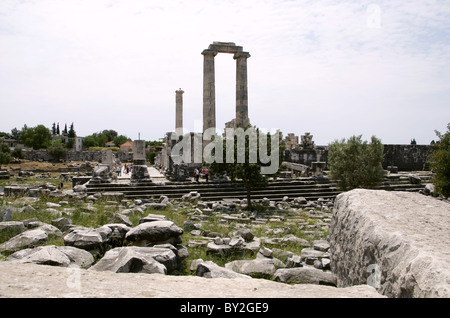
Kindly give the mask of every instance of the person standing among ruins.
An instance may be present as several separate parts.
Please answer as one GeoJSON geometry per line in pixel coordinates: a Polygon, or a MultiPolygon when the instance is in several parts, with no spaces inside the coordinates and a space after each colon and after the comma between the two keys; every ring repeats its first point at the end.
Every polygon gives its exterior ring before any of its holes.
{"type": "Polygon", "coordinates": [[[205,177],[207,183],[208,181],[208,174],[209,172],[207,166],[205,169],[205,177]]]}
{"type": "Polygon", "coordinates": [[[194,174],[195,180],[198,184],[199,182],[199,176],[200,172],[199,172],[198,168],[195,168],[194,170],[194,174]]]}

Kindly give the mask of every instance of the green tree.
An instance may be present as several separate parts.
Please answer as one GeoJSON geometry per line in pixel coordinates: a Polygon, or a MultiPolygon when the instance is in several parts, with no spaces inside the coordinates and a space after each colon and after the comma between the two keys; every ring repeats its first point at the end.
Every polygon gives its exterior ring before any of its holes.
{"type": "Polygon", "coordinates": [[[74,129],[74,125],[73,122],[70,126],[69,132],[68,133],[68,137],[70,138],[74,138],[76,137],[76,133],[74,129]]]}
{"type": "Polygon", "coordinates": [[[104,147],[106,142],[108,142],[107,136],[102,132],[99,132],[95,133],[91,134],[93,135],[89,135],[84,138],[83,143],[84,147],[88,148],[91,147],[104,147]]]}
{"type": "Polygon", "coordinates": [[[338,186],[345,191],[359,187],[366,188],[372,188],[379,184],[383,179],[385,174],[382,167],[383,157],[383,146],[380,140],[373,136],[371,138],[371,142],[362,141],[362,135],[349,137],[348,142],[344,139],[340,141],[335,141],[329,145],[328,160],[328,164],[330,173],[330,177],[338,182],[338,186]]]}
{"type": "Polygon", "coordinates": [[[103,134],[106,138],[107,139],[105,143],[111,141],[113,141],[115,137],[119,136],[118,135],[117,131],[111,129],[109,130],[103,130],[101,134],[103,134]]]}
{"type": "Polygon", "coordinates": [[[66,156],[66,148],[64,144],[60,139],[55,139],[57,140],[52,141],[49,147],[48,146],[48,151],[51,157],[52,156],[55,160],[64,159],[66,156]]]}
{"type": "MultiPolygon", "coordinates": [[[[245,142],[238,142],[238,137],[234,134],[233,151],[233,161],[226,160],[227,156],[227,142],[223,142],[222,138],[216,135],[213,142],[217,142],[217,145],[222,145],[223,157],[223,161],[214,160],[209,166],[212,174],[222,174],[225,172],[232,182],[237,184],[241,181],[245,188],[248,206],[249,211],[253,209],[251,196],[254,189],[266,187],[268,183],[268,177],[261,173],[262,167],[268,164],[261,161],[261,156],[256,156],[261,153],[262,147],[259,136],[260,133],[258,129],[247,127],[254,130],[256,136],[245,135],[245,142]],[[252,143],[251,139],[256,140],[256,146],[252,143]],[[244,160],[238,158],[243,155],[244,160]],[[253,160],[249,159],[253,156],[253,160]]],[[[281,162],[279,159],[280,153],[279,143],[274,143],[279,147],[276,150],[270,138],[267,140],[265,152],[270,156],[273,151],[277,151],[277,160],[278,164],[276,168],[277,172],[281,162]]],[[[213,150],[212,155],[216,155],[213,150]]],[[[221,151],[217,146],[218,151],[221,151]]]]}
{"type": "Polygon", "coordinates": [[[450,197],[450,122],[447,126],[447,132],[442,135],[439,131],[435,131],[436,135],[441,139],[435,143],[436,148],[429,156],[430,169],[435,173],[433,176],[432,181],[435,186],[435,191],[445,197],[450,197]]]}
{"type": "Polygon", "coordinates": [[[19,159],[23,159],[24,157],[23,150],[22,152],[22,147],[19,147],[17,145],[11,153],[11,155],[15,158],[19,159]]]}
{"type": "Polygon", "coordinates": [[[19,139],[20,141],[20,132],[17,128],[13,128],[11,131],[11,135],[12,139],[14,139],[18,141],[19,139]]]}
{"type": "Polygon", "coordinates": [[[120,135],[115,137],[114,136],[113,141],[116,147],[120,147],[120,145],[121,145],[127,141],[130,140],[132,140],[126,136],[122,135],[120,135]]]}
{"type": "Polygon", "coordinates": [[[8,164],[11,160],[12,158],[10,152],[9,146],[0,139],[0,169],[2,164],[8,164]]]}
{"type": "Polygon", "coordinates": [[[49,129],[42,125],[37,125],[39,126],[28,128],[25,124],[21,131],[20,136],[20,141],[26,146],[31,147],[34,149],[38,149],[47,148],[50,143],[51,139],[51,133],[49,129]]]}
{"type": "Polygon", "coordinates": [[[76,133],[74,129],[74,124],[72,123],[68,132],[68,141],[66,145],[67,149],[69,149],[73,148],[75,141],[76,133]]]}

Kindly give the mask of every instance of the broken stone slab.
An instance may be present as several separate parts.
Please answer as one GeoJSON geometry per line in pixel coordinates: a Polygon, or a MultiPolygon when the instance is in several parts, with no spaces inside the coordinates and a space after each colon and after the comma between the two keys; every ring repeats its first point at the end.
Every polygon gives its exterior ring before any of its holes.
{"type": "Polygon", "coordinates": [[[177,263],[176,256],[171,249],[148,247],[126,246],[128,247],[118,247],[107,251],[101,260],[88,270],[103,271],[111,271],[117,273],[145,273],[150,274],[152,273],[167,274],[168,269],[173,269],[177,267],[177,263]]]}
{"type": "Polygon", "coordinates": [[[126,241],[126,235],[131,229],[131,227],[121,223],[111,223],[109,224],[104,225],[108,227],[112,230],[112,231],[109,237],[108,242],[110,245],[117,246],[122,246],[126,241]]]}
{"type": "Polygon", "coordinates": [[[147,203],[146,202],[145,207],[148,208],[155,210],[163,210],[167,208],[168,204],[166,203],[147,203]]]}
{"type": "Polygon", "coordinates": [[[208,278],[246,278],[251,279],[251,276],[241,274],[226,268],[219,266],[211,261],[204,261],[197,264],[196,269],[196,276],[208,278]]]}
{"type": "Polygon", "coordinates": [[[181,235],[183,234],[183,230],[171,221],[165,220],[160,221],[146,222],[142,223],[135,227],[130,230],[126,235],[127,240],[135,243],[136,245],[143,246],[151,244],[156,244],[169,243],[175,245],[182,243],[181,235]]]}
{"type": "Polygon", "coordinates": [[[245,229],[240,229],[236,231],[236,234],[243,238],[245,241],[246,242],[251,242],[253,240],[254,236],[250,231],[251,230],[247,229],[243,228],[245,229]]]}
{"type": "Polygon", "coordinates": [[[227,244],[223,244],[219,245],[214,243],[215,242],[209,242],[206,247],[206,254],[218,254],[223,256],[227,256],[230,255],[233,250],[233,247],[227,244]]]}
{"type": "Polygon", "coordinates": [[[61,205],[56,203],[51,202],[47,202],[46,205],[47,208],[57,208],[61,207],[61,205]]]}
{"type": "Polygon", "coordinates": [[[31,221],[26,223],[26,227],[29,229],[40,229],[46,232],[47,234],[48,235],[58,237],[58,238],[63,236],[63,234],[57,227],[53,226],[53,225],[38,221],[31,221]]]}
{"type": "Polygon", "coordinates": [[[327,252],[329,250],[330,246],[329,242],[325,240],[315,240],[311,243],[313,243],[313,249],[316,250],[324,252],[327,252]]]}
{"type": "Polygon", "coordinates": [[[11,207],[7,206],[5,207],[1,207],[0,210],[0,222],[5,222],[10,221],[12,220],[11,207]]]}
{"type": "Polygon", "coordinates": [[[331,269],[338,278],[338,287],[342,287],[361,284],[370,284],[382,294],[391,297],[450,297],[450,255],[447,251],[450,240],[450,232],[447,227],[450,222],[449,204],[435,198],[416,193],[396,191],[372,190],[357,189],[337,195],[330,228],[330,241],[331,269]]]}
{"type": "Polygon", "coordinates": [[[148,214],[146,217],[142,218],[139,220],[139,224],[145,223],[145,222],[162,221],[166,220],[166,216],[164,215],[152,214],[148,214]]]}
{"type": "Polygon", "coordinates": [[[128,216],[125,215],[121,213],[115,213],[109,220],[109,222],[113,223],[117,223],[124,224],[131,227],[132,225],[132,223],[128,216]]]}
{"type": "Polygon", "coordinates": [[[261,240],[263,243],[275,245],[283,245],[291,243],[292,244],[293,243],[297,245],[307,247],[311,246],[311,244],[305,239],[299,238],[293,235],[287,235],[287,236],[280,238],[273,238],[261,237],[261,240]]]}
{"type": "Polygon", "coordinates": [[[276,271],[273,277],[275,281],[292,284],[312,284],[323,285],[336,286],[336,279],[334,275],[329,271],[324,271],[308,266],[303,267],[283,268],[276,271]]]}
{"type": "Polygon", "coordinates": [[[0,245],[0,252],[15,252],[21,249],[36,246],[44,243],[48,240],[48,236],[46,232],[41,229],[35,229],[33,230],[28,230],[21,233],[13,237],[4,243],[0,245]]]}
{"type": "Polygon", "coordinates": [[[112,232],[110,228],[105,226],[95,229],[79,226],[71,229],[71,230],[64,238],[64,244],[68,246],[72,246],[86,250],[93,254],[101,253],[105,248],[110,236],[112,232]]]}
{"type": "Polygon", "coordinates": [[[3,240],[7,240],[25,231],[25,227],[23,222],[15,221],[8,221],[6,222],[0,222],[0,236],[3,240]]]}
{"type": "Polygon", "coordinates": [[[31,263],[66,267],[74,264],[82,268],[88,268],[94,263],[94,259],[90,253],[84,250],[69,246],[59,246],[50,245],[46,246],[42,246],[21,250],[10,255],[7,260],[8,261],[20,263],[31,263]]]}
{"type": "Polygon", "coordinates": [[[252,260],[238,260],[230,262],[225,264],[225,268],[243,274],[251,276],[264,277],[269,277],[273,275],[278,268],[285,267],[285,264],[279,260],[275,258],[257,258],[252,260]]]}
{"type": "Polygon", "coordinates": [[[197,202],[200,198],[201,196],[199,195],[201,194],[196,191],[192,191],[182,196],[181,199],[183,201],[193,202],[197,202]]]}

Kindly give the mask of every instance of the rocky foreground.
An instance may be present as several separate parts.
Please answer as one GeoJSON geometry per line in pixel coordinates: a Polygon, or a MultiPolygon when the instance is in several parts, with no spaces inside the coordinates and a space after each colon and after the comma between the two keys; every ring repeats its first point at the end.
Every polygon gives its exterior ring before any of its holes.
{"type": "Polygon", "coordinates": [[[20,264],[8,262],[0,262],[0,297],[95,297],[114,298],[125,297],[129,298],[144,297],[195,298],[325,298],[349,297],[353,298],[374,297],[382,297],[374,288],[367,285],[354,286],[346,288],[307,284],[299,284],[291,285],[263,279],[243,278],[216,278],[212,279],[194,276],[175,276],[159,274],[124,273],[103,272],[34,264],[20,264]]]}
{"type": "Polygon", "coordinates": [[[367,282],[378,288],[379,292],[389,297],[412,297],[416,298],[429,297],[450,297],[450,229],[450,204],[446,201],[441,201],[435,198],[415,193],[355,189],[340,195],[336,198],[330,229],[330,243],[331,267],[340,287],[355,285],[367,282]]]}
{"type": "MultiPolygon", "coordinates": [[[[45,236],[63,234],[57,227],[32,220],[25,222],[1,222],[9,231],[16,228],[19,234],[0,245],[1,250],[12,252],[7,261],[0,262],[0,297],[146,297],[245,298],[358,297],[450,297],[450,255],[448,251],[450,211],[450,203],[416,193],[378,191],[358,189],[341,194],[336,198],[331,218],[329,241],[313,241],[313,248],[303,248],[300,255],[290,254],[285,263],[280,261],[274,250],[261,245],[262,239],[256,237],[245,227],[235,232],[231,238],[214,235],[205,242],[208,253],[226,254],[231,251],[246,249],[257,251],[256,258],[229,262],[223,267],[209,261],[195,260],[189,265],[197,276],[175,276],[166,274],[177,269],[188,254],[188,249],[180,244],[184,230],[160,215],[149,214],[134,227],[116,223],[107,224],[95,229],[71,225],[65,217],[53,221],[60,228],[68,227],[64,235],[64,246],[47,245],[35,247],[32,240],[46,240],[45,236]],[[256,273],[263,274],[271,279],[251,278],[256,273]],[[93,255],[103,255],[100,261],[94,262],[93,255]],[[331,271],[325,268],[331,265],[331,271]]],[[[189,221],[183,225],[194,236],[201,232],[189,221]]],[[[197,209],[191,220],[195,220],[209,209],[205,206],[203,212],[197,209]]],[[[201,240],[187,242],[190,249],[207,238],[202,236],[201,240]]]]}

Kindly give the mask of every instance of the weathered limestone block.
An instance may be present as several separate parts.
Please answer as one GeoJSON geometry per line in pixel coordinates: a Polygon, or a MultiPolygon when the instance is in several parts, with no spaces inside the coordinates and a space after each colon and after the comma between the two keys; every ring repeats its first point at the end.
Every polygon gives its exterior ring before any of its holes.
{"type": "Polygon", "coordinates": [[[88,252],[84,250],[69,246],[58,246],[50,245],[48,246],[41,246],[34,248],[29,248],[16,252],[8,257],[8,261],[20,263],[31,263],[47,265],[67,267],[72,264],[75,264],[83,268],[88,268],[94,261],[92,255],[88,252]]]}
{"type": "Polygon", "coordinates": [[[450,222],[450,204],[416,193],[356,189],[340,194],[336,199],[331,223],[330,238],[331,268],[338,280],[338,287],[342,287],[367,283],[376,288],[378,292],[389,297],[450,297],[450,255],[448,248],[450,233],[448,226],[450,222]]]}
{"type": "Polygon", "coordinates": [[[208,278],[250,278],[252,277],[242,274],[238,273],[230,269],[225,268],[218,265],[211,261],[201,261],[196,267],[196,276],[208,278]]]}
{"type": "Polygon", "coordinates": [[[177,226],[171,221],[162,220],[160,221],[146,222],[142,223],[128,231],[126,235],[126,239],[133,242],[134,245],[143,246],[147,246],[153,244],[172,243],[170,244],[176,245],[182,242],[181,237],[183,230],[177,226]]]}
{"type": "Polygon", "coordinates": [[[274,280],[276,281],[293,284],[312,284],[323,285],[336,286],[335,277],[331,272],[322,270],[307,266],[308,267],[282,268],[277,270],[274,275],[274,280]]]}
{"type": "Polygon", "coordinates": [[[14,252],[24,248],[35,246],[45,243],[48,239],[48,235],[44,230],[40,229],[35,229],[33,230],[28,230],[21,233],[13,237],[4,243],[0,245],[0,252],[4,251],[9,252],[14,252]]]}
{"type": "Polygon", "coordinates": [[[11,238],[23,232],[25,229],[23,222],[15,221],[9,221],[5,222],[0,222],[0,238],[4,240],[10,239],[11,238]]]}
{"type": "Polygon", "coordinates": [[[109,240],[112,233],[112,229],[106,226],[101,227],[96,229],[88,228],[79,226],[72,229],[64,238],[64,244],[67,246],[74,246],[74,247],[86,250],[93,254],[100,253],[105,247],[109,240]]]}
{"type": "Polygon", "coordinates": [[[110,271],[118,273],[154,273],[167,274],[167,270],[174,269],[177,265],[176,256],[173,251],[167,248],[142,247],[130,246],[125,247],[119,247],[109,250],[99,262],[90,268],[90,270],[103,271],[110,271]]]}
{"type": "Polygon", "coordinates": [[[242,274],[249,275],[266,276],[270,277],[276,272],[277,268],[282,268],[286,265],[279,260],[275,258],[257,258],[252,260],[236,260],[225,264],[225,268],[242,274]]]}

